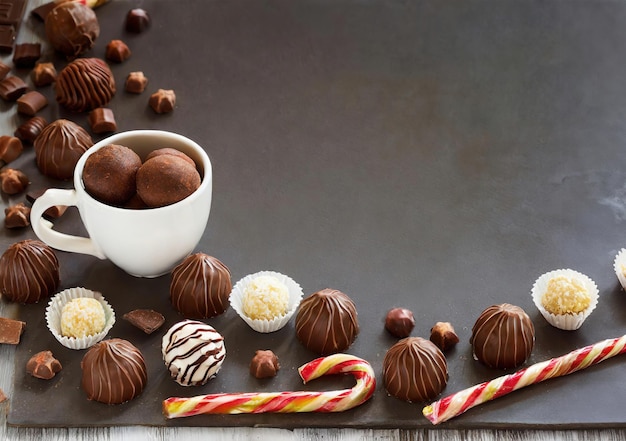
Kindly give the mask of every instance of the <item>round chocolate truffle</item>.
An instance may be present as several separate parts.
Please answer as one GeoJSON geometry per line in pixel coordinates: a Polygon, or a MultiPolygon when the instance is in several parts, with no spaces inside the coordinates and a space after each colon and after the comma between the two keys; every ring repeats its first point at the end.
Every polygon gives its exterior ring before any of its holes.
{"type": "Polygon", "coordinates": [[[55,292],[59,284],[59,262],[53,250],[41,241],[28,239],[13,244],[6,250],[0,258],[0,294],[10,301],[21,303],[34,303],[48,297],[55,292]]]}
{"type": "Polygon", "coordinates": [[[190,195],[200,186],[201,180],[200,175],[194,166],[182,158],[172,155],[158,155],[144,162],[137,172],[137,192],[141,199],[150,207],[159,207],[169,205],[178,202],[190,195]]]}
{"type": "Polygon", "coordinates": [[[198,321],[186,320],[172,326],[162,338],[162,354],[165,364],[174,380],[182,386],[197,386],[202,385],[218,374],[226,355],[223,337],[211,326],[198,321]]]}
{"type": "Polygon", "coordinates": [[[209,318],[222,314],[229,306],[229,296],[232,289],[231,273],[227,266],[214,257],[201,253],[197,253],[189,256],[173,269],[170,287],[170,297],[173,307],[188,318],[209,318]]]}
{"type": "Polygon", "coordinates": [[[105,106],[112,98],[116,91],[116,87],[113,75],[109,67],[103,60],[96,58],[80,58],[73,61],[59,72],[55,85],[56,101],[70,111],[81,112],[105,106]]]}
{"type": "Polygon", "coordinates": [[[274,377],[280,368],[277,356],[270,350],[257,350],[254,357],[252,359],[250,365],[250,371],[251,375],[258,379],[274,377]]]}
{"type": "Polygon", "coordinates": [[[179,150],[172,148],[161,148],[152,151],[146,156],[145,160],[147,161],[157,156],[164,155],[171,155],[179,157],[190,163],[192,166],[196,167],[195,162],[187,155],[179,150]]]}
{"type": "Polygon", "coordinates": [[[47,14],[45,20],[45,30],[47,38],[53,48],[66,56],[68,60],[72,60],[83,53],[92,48],[100,32],[100,28],[96,14],[91,8],[78,2],[70,1],[58,5],[47,14]]]}
{"type": "Polygon", "coordinates": [[[147,382],[147,371],[145,361],[141,351],[128,341],[117,338],[113,338],[98,343],[91,347],[85,354],[81,362],[82,374],[82,380],[81,384],[89,399],[108,404],[119,404],[131,400],[141,393],[147,382]]]}
{"type": "Polygon", "coordinates": [[[385,329],[394,336],[400,338],[404,338],[409,336],[415,325],[415,320],[412,311],[404,308],[394,308],[387,312],[385,320],[385,329]]]}
{"type": "Polygon", "coordinates": [[[448,376],[447,364],[444,354],[431,341],[418,337],[409,337],[399,341],[388,350],[383,361],[383,377],[384,385],[388,393],[400,399],[411,402],[421,402],[430,401],[440,394],[447,384],[448,376]]]}
{"type": "Polygon", "coordinates": [[[91,147],[93,143],[91,136],[80,126],[73,122],[65,119],[59,119],[46,126],[35,140],[34,145],[36,157],[36,163],[40,171],[46,176],[58,179],[71,179],[77,162],[87,149],[91,147]]]}
{"type": "Polygon", "coordinates": [[[92,153],[85,162],[82,176],[86,191],[97,200],[110,205],[124,205],[136,192],[136,172],[142,164],[140,157],[131,149],[122,145],[109,144],[92,153]]]}
{"type": "Polygon", "coordinates": [[[338,290],[327,288],[312,294],[302,301],[295,322],[297,337],[303,345],[312,351],[322,355],[327,355],[345,350],[353,343],[359,331],[359,327],[356,307],[353,301],[344,293],[338,290]]]}
{"type": "Polygon", "coordinates": [[[483,311],[473,326],[470,342],[473,347],[474,357],[486,365],[493,368],[514,368],[523,363],[530,355],[534,345],[535,337],[534,325],[529,317],[523,309],[514,305],[505,303],[491,306],[483,311]]]}

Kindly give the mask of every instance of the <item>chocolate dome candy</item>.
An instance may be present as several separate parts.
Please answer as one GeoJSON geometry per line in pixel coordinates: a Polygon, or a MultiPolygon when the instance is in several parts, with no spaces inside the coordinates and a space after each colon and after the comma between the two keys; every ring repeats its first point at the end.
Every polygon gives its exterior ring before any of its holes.
{"type": "Polygon", "coordinates": [[[530,355],[534,345],[535,333],[533,323],[523,309],[514,305],[505,303],[491,306],[483,311],[472,328],[472,334],[470,342],[473,346],[473,351],[476,358],[487,366],[495,368],[513,368],[523,363],[530,355]]]}
{"type": "Polygon", "coordinates": [[[36,156],[36,163],[40,171],[46,176],[59,179],[71,179],[77,162],[84,152],[93,145],[93,141],[91,137],[82,127],[71,121],[64,119],[59,119],[46,126],[35,140],[34,145],[36,156]]]}
{"type": "Polygon", "coordinates": [[[81,112],[104,106],[110,101],[116,91],[116,86],[111,70],[103,60],[96,58],[81,58],[73,61],[59,72],[55,85],[56,101],[70,111],[81,112]]]}
{"type": "Polygon", "coordinates": [[[186,257],[172,272],[172,280],[170,286],[170,297],[173,307],[188,318],[209,318],[223,313],[229,305],[229,296],[232,289],[231,272],[220,260],[200,252],[186,257]]]}
{"type": "Polygon", "coordinates": [[[131,400],[141,393],[147,382],[147,372],[144,358],[140,351],[131,343],[122,339],[114,338],[97,343],[88,350],[81,361],[82,375],[82,380],[81,384],[89,399],[108,404],[119,404],[131,400]]]}
{"type": "Polygon", "coordinates": [[[354,303],[346,294],[334,289],[324,289],[311,295],[302,301],[295,321],[297,337],[305,347],[314,352],[324,355],[340,352],[348,348],[354,341],[359,331],[356,307],[354,303]]]}
{"type": "Polygon", "coordinates": [[[399,341],[388,350],[383,361],[383,377],[384,385],[388,393],[400,399],[411,402],[423,402],[432,400],[446,387],[448,376],[447,363],[444,355],[431,341],[418,337],[409,337],[399,341]]]}
{"type": "Polygon", "coordinates": [[[55,292],[59,284],[59,265],[58,260],[53,250],[41,241],[28,239],[11,245],[0,258],[0,294],[11,301],[22,303],[34,303],[49,296],[55,292]]]}
{"type": "Polygon", "coordinates": [[[48,40],[54,48],[54,49],[64,54],[68,60],[72,60],[81,54],[92,48],[100,32],[99,24],[95,12],[90,8],[78,2],[71,1],[60,4],[53,9],[46,15],[45,22],[45,31],[48,40]]]}

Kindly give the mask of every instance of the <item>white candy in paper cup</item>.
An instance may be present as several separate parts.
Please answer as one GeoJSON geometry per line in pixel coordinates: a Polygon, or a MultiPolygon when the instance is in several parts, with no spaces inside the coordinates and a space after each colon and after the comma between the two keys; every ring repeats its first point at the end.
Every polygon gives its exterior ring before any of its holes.
{"type": "Polygon", "coordinates": [[[68,348],[77,350],[89,348],[103,339],[111,329],[115,322],[115,314],[112,308],[104,298],[101,293],[80,287],[66,289],[56,294],[50,301],[45,313],[48,328],[57,340],[64,346],[68,348]],[[61,318],[64,305],[75,298],[94,298],[102,305],[105,315],[105,324],[104,328],[100,333],[80,338],[68,337],[62,335],[61,326],[61,318]]]}
{"type": "Polygon", "coordinates": [[[622,287],[622,288],[626,290],[626,249],[622,248],[618,253],[615,258],[613,267],[616,275],[622,287]]]}
{"type": "Polygon", "coordinates": [[[541,275],[535,282],[532,288],[531,293],[533,301],[544,318],[553,326],[559,329],[566,330],[575,330],[581,327],[584,322],[591,313],[596,307],[598,302],[599,292],[595,282],[587,276],[579,272],[569,269],[558,269],[541,275]],[[542,298],[546,291],[550,280],[560,276],[576,280],[584,286],[588,293],[590,298],[590,305],[583,311],[578,313],[562,314],[554,314],[546,310],[542,303],[542,298]]]}
{"type": "Polygon", "coordinates": [[[262,271],[244,277],[235,284],[231,292],[229,299],[231,306],[237,313],[251,328],[260,333],[269,333],[280,330],[287,324],[297,309],[303,297],[303,291],[299,284],[289,277],[280,273],[272,271],[262,271]],[[261,276],[273,276],[287,287],[289,297],[286,313],[272,320],[264,320],[252,319],[245,314],[243,304],[245,292],[245,288],[255,279],[261,276]]]}

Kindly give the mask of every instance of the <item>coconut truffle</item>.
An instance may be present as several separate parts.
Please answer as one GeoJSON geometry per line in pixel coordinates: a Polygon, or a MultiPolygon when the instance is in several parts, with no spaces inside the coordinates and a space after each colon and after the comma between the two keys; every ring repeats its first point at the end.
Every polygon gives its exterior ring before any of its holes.
{"type": "Polygon", "coordinates": [[[563,276],[559,276],[553,278],[548,281],[547,288],[541,299],[541,303],[547,311],[553,314],[576,314],[581,312],[588,308],[591,302],[591,298],[589,292],[582,282],[576,279],[563,276]]]}
{"type": "Polygon", "coordinates": [[[255,278],[244,288],[243,309],[244,313],[252,319],[259,320],[272,320],[283,315],[287,312],[289,299],[289,293],[287,287],[279,280],[275,277],[268,275],[263,275],[255,278]]]}
{"type": "Polygon", "coordinates": [[[68,337],[81,338],[99,333],[104,329],[106,320],[104,309],[99,301],[93,298],[84,297],[73,299],[65,304],[62,309],[61,320],[61,331],[62,335],[68,337]]]}

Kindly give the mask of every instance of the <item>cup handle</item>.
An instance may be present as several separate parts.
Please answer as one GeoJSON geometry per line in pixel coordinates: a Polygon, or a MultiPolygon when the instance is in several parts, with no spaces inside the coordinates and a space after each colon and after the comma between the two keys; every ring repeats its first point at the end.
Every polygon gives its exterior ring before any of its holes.
{"type": "Polygon", "coordinates": [[[64,251],[93,255],[101,259],[107,259],[104,255],[90,238],[75,236],[58,232],[53,229],[53,223],[43,218],[44,212],[49,208],[56,205],[72,206],[76,206],[77,200],[76,190],[48,189],[45,193],[36,199],[31,209],[30,219],[32,227],[36,235],[44,242],[51,247],[64,251]]]}

